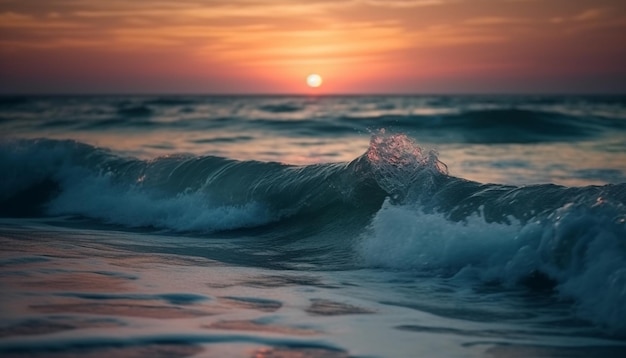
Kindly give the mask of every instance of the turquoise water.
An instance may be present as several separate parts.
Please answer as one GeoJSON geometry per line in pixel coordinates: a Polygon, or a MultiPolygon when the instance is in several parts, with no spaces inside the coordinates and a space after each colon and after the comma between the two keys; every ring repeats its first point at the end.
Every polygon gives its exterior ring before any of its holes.
{"type": "Polygon", "coordinates": [[[0,102],[0,169],[1,308],[0,351],[9,356],[60,356],[83,355],[280,357],[537,356],[622,356],[626,349],[626,149],[626,99],[622,97],[496,96],[353,96],[321,97],[258,96],[66,96],[58,97],[3,97],[0,102]]]}

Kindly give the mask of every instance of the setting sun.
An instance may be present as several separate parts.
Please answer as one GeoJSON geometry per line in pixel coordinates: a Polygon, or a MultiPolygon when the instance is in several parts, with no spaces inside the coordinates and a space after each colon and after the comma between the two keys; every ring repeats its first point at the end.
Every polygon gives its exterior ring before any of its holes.
{"type": "Polygon", "coordinates": [[[322,83],[322,78],[320,75],[316,74],[312,74],[308,76],[306,80],[308,86],[314,88],[319,87],[322,83]]]}

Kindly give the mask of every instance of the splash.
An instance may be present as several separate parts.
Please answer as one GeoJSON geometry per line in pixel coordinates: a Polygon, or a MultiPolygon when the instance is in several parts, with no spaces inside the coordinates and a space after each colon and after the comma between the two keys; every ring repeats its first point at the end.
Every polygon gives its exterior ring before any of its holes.
{"type": "Polygon", "coordinates": [[[433,150],[424,151],[415,141],[404,134],[386,134],[384,128],[372,136],[369,147],[365,155],[372,168],[373,175],[378,184],[388,193],[395,202],[404,201],[410,196],[422,194],[435,186],[435,178],[448,174],[447,166],[438,159],[437,152],[433,150]],[[413,189],[418,189],[416,193],[413,189]]]}

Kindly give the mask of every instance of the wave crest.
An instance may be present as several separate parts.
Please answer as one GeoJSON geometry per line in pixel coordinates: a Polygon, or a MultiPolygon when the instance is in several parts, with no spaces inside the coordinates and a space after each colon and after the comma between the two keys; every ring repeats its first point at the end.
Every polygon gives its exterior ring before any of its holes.
{"type": "Polygon", "coordinates": [[[372,136],[368,150],[364,155],[372,167],[372,173],[376,181],[396,202],[406,200],[409,193],[418,184],[419,196],[435,186],[435,177],[448,174],[447,166],[438,159],[437,152],[433,150],[425,151],[415,141],[404,134],[395,134],[387,135],[384,130],[380,131],[372,136]]]}
{"type": "Polygon", "coordinates": [[[177,231],[206,232],[249,229],[249,234],[272,238],[272,245],[288,244],[293,250],[286,260],[301,255],[311,262],[318,260],[327,268],[330,262],[353,268],[360,265],[432,272],[461,279],[498,280],[505,284],[518,285],[538,273],[552,282],[560,295],[576,302],[580,316],[620,333],[626,332],[626,268],[626,184],[569,188],[549,184],[521,187],[477,183],[450,176],[434,151],[425,151],[406,135],[378,132],[373,135],[368,150],[353,162],[302,166],[184,155],[175,155],[147,161],[119,156],[108,151],[73,141],[37,140],[0,141],[0,199],[0,216],[74,215],[129,227],[146,227],[177,231]],[[354,254],[363,258],[359,264],[354,263],[354,254]]]}

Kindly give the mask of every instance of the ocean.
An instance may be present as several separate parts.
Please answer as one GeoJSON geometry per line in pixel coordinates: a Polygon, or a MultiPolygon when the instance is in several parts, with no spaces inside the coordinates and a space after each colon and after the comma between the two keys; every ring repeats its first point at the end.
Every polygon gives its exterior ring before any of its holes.
{"type": "Polygon", "coordinates": [[[5,357],[253,357],[258,358],[435,357],[626,357],[626,96],[424,96],[277,96],[105,95],[99,96],[0,96],[0,356],[5,357]]]}

